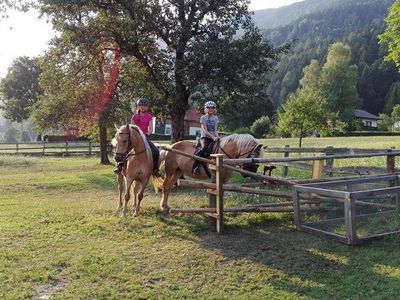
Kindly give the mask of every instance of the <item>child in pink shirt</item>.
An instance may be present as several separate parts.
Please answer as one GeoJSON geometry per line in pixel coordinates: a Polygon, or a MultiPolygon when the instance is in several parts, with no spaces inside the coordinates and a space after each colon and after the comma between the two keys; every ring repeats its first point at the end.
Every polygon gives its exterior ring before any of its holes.
{"type": "Polygon", "coordinates": [[[153,129],[153,123],[152,121],[153,117],[148,111],[149,101],[146,97],[141,97],[137,102],[137,113],[133,114],[131,118],[131,124],[137,125],[147,137],[152,133],[153,129]]]}

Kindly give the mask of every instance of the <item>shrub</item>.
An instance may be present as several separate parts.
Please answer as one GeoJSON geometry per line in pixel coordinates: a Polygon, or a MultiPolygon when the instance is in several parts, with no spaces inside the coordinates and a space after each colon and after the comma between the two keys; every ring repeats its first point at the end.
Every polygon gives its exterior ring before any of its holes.
{"type": "Polygon", "coordinates": [[[256,138],[266,137],[268,134],[271,128],[271,122],[268,116],[262,116],[253,123],[250,128],[251,132],[253,133],[256,138]]]}

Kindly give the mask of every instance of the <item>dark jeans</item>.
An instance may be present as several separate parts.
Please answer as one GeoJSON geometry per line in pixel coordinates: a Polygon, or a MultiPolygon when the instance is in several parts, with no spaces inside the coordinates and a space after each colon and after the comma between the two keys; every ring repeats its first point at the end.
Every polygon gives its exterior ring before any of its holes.
{"type": "MultiPolygon", "coordinates": [[[[194,155],[202,157],[205,157],[209,155],[210,153],[209,149],[210,145],[213,141],[212,139],[205,137],[203,137],[200,139],[204,141],[204,146],[203,146],[199,149],[195,151],[194,155]]],[[[199,170],[201,162],[197,160],[195,160],[195,161],[192,168],[193,175],[200,171],[199,170]]]]}

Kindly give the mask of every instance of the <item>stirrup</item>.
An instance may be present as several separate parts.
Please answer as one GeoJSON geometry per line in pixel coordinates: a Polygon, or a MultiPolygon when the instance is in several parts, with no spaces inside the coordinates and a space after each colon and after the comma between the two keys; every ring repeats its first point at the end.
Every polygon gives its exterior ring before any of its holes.
{"type": "Polygon", "coordinates": [[[193,176],[198,176],[200,173],[200,166],[195,166],[197,167],[193,168],[192,173],[193,176]]]}

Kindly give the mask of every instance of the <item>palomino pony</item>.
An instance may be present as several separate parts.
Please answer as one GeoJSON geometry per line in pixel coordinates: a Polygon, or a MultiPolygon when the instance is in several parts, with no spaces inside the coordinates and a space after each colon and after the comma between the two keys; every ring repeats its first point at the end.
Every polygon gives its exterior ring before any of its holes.
{"type": "MultiPolygon", "coordinates": [[[[128,210],[127,206],[130,198],[130,190],[133,183],[134,197],[134,202],[133,213],[136,217],[139,213],[140,205],[146,187],[151,176],[153,175],[154,165],[151,149],[144,134],[137,126],[127,124],[119,128],[112,141],[112,144],[115,148],[115,153],[114,158],[116,162],[121,163],[126,162],[122,170],[122,174],[118,174],[119,205],[117,209],[122,209],[122,216],[126,216],[128,210]],[[125,199],[124,204],[122,204],[123,178],[125,176],[125,199]]],[[[157,184],[159,182],[155,176],[153,176],[153,184],[157,184]]]]}
{"type": "MultiPolygon", "coordinates": [[[[208,177],[203,165],[200,172],[197,176],[193,176],[192,169],[194,159],[170,151],[162,150],[159,157],[165,157],[165,177],[163,187],[163,195],[160,204],[161,209],[165,212],[169,212],[168,199],[169,195],[172,188],[178,179],[183,175],[189,176],[198,179],[207,179],[208,177]]],[[[215,144],[213,153],[218,153],[223,154],[227,158],[257,158],[263,156],[262,144],[259,144],[257,140],[252,136],[248,134],[234,134],[221,138],[220,142],[215,144]]],[[[171,148],[191,154],[195,154],[195,145],[193,142],[183,141],[172,144],[171,148]]],[[[223,176],[224,182],[228,180],[231,172],[225,169],[223,176]]]]}

